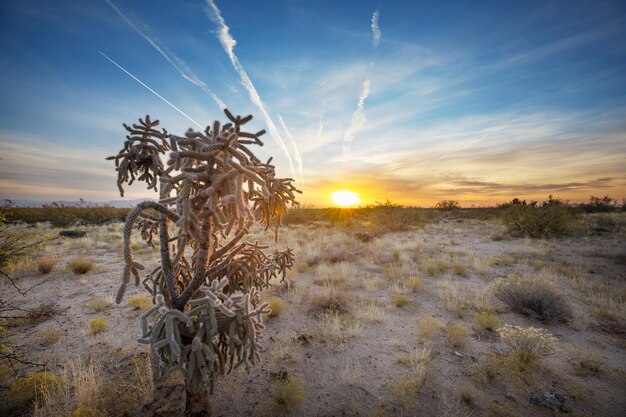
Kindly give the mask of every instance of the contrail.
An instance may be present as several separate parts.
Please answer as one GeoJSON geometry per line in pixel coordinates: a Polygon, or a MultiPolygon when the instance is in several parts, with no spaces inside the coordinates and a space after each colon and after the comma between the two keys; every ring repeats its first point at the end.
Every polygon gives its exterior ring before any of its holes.
{"type": "Polygon", "coordinates": [[[322,108],[320,112],[319,119],[319,121],[317,133],[317,139],[318,145],[320,144],[322,140],[322,136],[324,128],[323,122],[324,110],[324,103],[322,103],[322,108]]]}
{"type": "Polygon", "coordinates": [[[225,104],[216,94],[212,92],[204,82],[199,79],[196,75],[187,65],[183,60],[178,57],[157,39],[153,39],[142,31],[114,4],[109,0],[105,0],[114,11],[136,32],[143,38],[169,63],[175,68],[184,79],[199,87],[216,102],[222,111],[226,108],[225,104]],[[160,47],[158,43],[162,44],[160,47]]]}
{"type": "Polygon", "coordinates": [[[298,148],[296,143],[293,138],[282,117],[279,113],[278,115],[279,121],[281,125],[283,130],[290,141],[294,151],[294,156],[299,169],[300,178],[304,183],[303,169],[303,165],[301,156],[298,148]]]}
{"type": "Polygon", "coordinates": [[[370,93],[370,80],[366,79],[363,83],[361,93],[357,104],[357,108],[353,113],[350,127],[345,132],[343,138],[343,147],[342,145],[344,159],[349,158],[350,148],[350,144],[354,138],[354,134],[364,126],[366,121],[364,110],[365,101],[370,93]]]}
{"type": "Polygon", "coordinates": [[[375,10],[372,16],[371,22],[372,38],[372,45],[376,47],[380,44],[381,38],[381,32],[378,21],[379,21],[379,14],[378,10],[375,10]]]}
{"type": "Polygon", "coordinates": [[[196,125],[203,131],[204,127],[198,123],[169,101],[163,97],[154,90],[140,80],[112,59],[102,52],[98,51],[99,53],[116,66],[143,86],[170,106],[173,108],[186,118],[192,122],[196,125]]]}
{"type": "Polygon", "coordinates": [[[229,33],[229,28],[226,24],[222,16],[220,11],[213,0],[207,0],[207,14],[210,20],[218,26],[219,32],[218,38],[236,71],[240,77],[240,81],[248,93],[251,101],[259,110],[267,125],[270,135],[281,148],[288,160],[293,177],[296,178],[296,173],[294,168],[293,161],[281,136],[275,124],[267,112],[257,91],[234,52],[234,48],[237,42],[229,33]]]}

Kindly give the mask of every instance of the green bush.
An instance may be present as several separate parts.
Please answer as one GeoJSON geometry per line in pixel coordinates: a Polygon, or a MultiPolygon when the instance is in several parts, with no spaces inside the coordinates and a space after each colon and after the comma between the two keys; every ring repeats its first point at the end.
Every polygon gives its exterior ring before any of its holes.
{"type": "Polygon", "coordinates": [[[560,237],[568,233],[575,218],[571,208],[561,200],[555,199],[550,196],[548,200],[539,205],[535,201],[528,204],[525,201],[521,202],[515,198],[511,203],[504,205],[501,214],[501,218],[503,222],[507,227],[510,234],[514,236],[521,236],[534,238],[551,237],[560,237]]]}

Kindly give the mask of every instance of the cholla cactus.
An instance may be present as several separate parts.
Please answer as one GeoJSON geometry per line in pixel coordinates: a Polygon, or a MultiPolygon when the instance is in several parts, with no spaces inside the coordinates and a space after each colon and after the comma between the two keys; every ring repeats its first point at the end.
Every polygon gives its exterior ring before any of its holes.
{"type": "Polygon", "coordinates": [[[236,116],[225,110],[230,123],[222,125],[216,121],[203,132],[188,131],[182,138],[154,128],[160,123],[147,117],[131,127],[124,125],[129,134],[123,148],[118,155],[107,158],[115,161],[118,173],[118,186],[123,196],[123,185],[137,180],[146,182],[149,188],[159,192],[159,202],[145,201],[136,206],[127,216],[123,242],[125,266],[116,301],[121,302],[132,274],[136,285],[142,284],[152,294],[155,306],[141,317],[141,343],[149,344],[154,355],[159,358],[161,374],[174,370],[181,370],[185,376],[187,395],[187,413],[208,413],[207,393],[212,391],[218,377],[240,366],[248,368],[256,362],[263,347],[259,342],[263,327],[261,316],[270,312],[265,304],[260,304],[260,290],[268,286],[271,279],[280,273],[282,281],[295,260],[291,250],[266,255],[264,245],[243,241],[254,221],[259,221],[268,228],[273,221],[278,229],[289,204],[296,204],[294,180],[276,178],[274,166],[260,161],[247,146],[263,144],[259,138],[265,132],[247,133],[240,128],[253,118],[236,116]],[[135,227],[146,242],[153,245],[153,237],[159,235],[161,261],[141,280],[138,272],[146,268],[134,259],[131,249],[131,233],[135,227]],[[171,150],[167,164],[160,158],[171,150]],[[158,315],[151,326],[148,321],[154,312],[158,315]],[[175,235],[170,236],[172,221],[175,225],[175,235]]]}

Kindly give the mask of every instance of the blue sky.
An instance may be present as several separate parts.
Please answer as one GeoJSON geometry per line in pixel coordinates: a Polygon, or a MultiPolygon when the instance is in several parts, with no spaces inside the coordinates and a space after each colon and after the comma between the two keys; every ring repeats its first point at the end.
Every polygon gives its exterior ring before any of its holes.
{"type": "MultiPolygon", "coordinates": [[[[252,130],[269,129],[260,157],[274,156],[279,176],[295,176],[305,202],[326,206],[330,192],[344,188],[358,192],[365,203],[385,199],[428,206],[443,198],[455,198],[467,205],[506,201],[513,197],[544,198],[550,193],[574,200],[585,200],[592,194],[626,198],[626,6],[620,1],[429,2],[409,1],[118,1],[8,1],[0,3],[0,60],[0,198],[42,200],[109,200],[118,198],[112,162],[103,160],[120,149],[125,133],[120,124],[150,114],[171,132],[181,134],[194,124],[105,58],[105,54],[201,125],[222,118],[219,101],[238,114],[255,114],[252,130]]],[[[133,198],[154,195],[134,185],[126,196],[133,198]]]]}

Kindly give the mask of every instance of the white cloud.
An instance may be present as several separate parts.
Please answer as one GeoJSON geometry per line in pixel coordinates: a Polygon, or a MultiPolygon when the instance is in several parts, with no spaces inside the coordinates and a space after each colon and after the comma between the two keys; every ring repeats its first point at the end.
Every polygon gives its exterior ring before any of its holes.
{"type": "Polygon", "coordinates": [[[372,38],[372,45],[376,47],[379,46],[381,39],[381,31],[379,25],[379,14],[378,10],[375,10],[372,16],[371,22],[372,38]]]}
{"type": "Polygon", "coordinates": [[[357,106],[357,108],[353,114],[350,127],[345,132],[343,138],[343,154],[344,160],[350,156],[350,146],[355,134],[365,125],[366,119],[364,112],[365,102],[370,93],[370,80],[366,79],[363,83],[357,106]]]}

